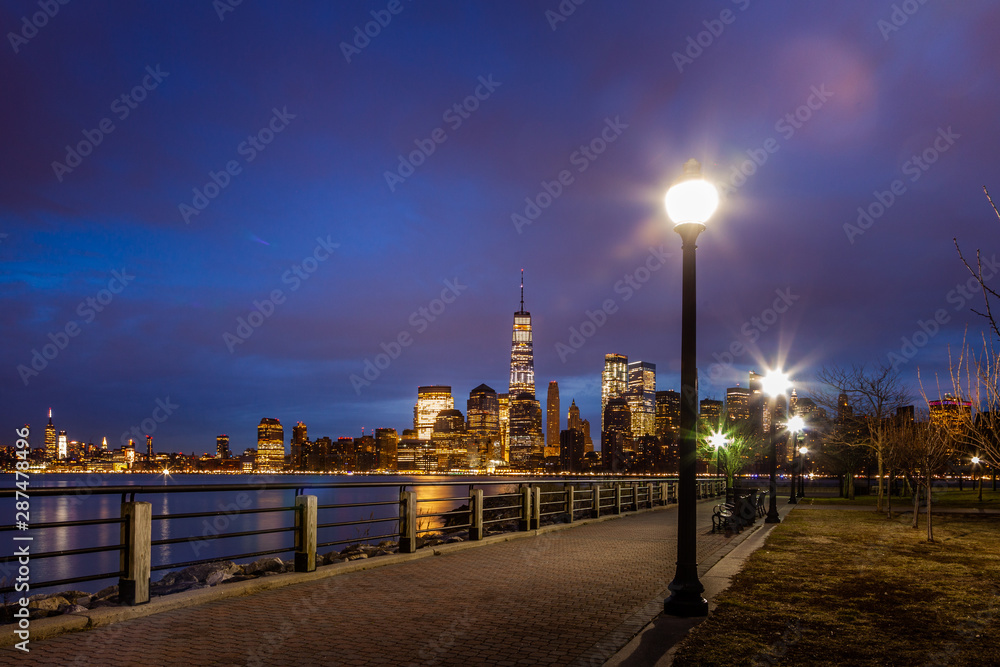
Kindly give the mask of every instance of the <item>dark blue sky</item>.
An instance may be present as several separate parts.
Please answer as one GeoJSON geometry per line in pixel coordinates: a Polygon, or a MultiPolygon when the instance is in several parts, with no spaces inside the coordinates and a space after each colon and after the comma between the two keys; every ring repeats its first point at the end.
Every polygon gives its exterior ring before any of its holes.
{"type": "Polygon", "coordinates": [[[972,300],[953,290],[967,279],[951,241],[957,234],[969,250],[999,251],[997,221],[980,188],[1000,193],[997,4],[988,0],[904,5],[916,13],[893,15],[893,2],[585,2],[563,21],[552,19],[559,2],[243,3],[219,17],[217,1],[144,4],[71,2],[44,18],[37,2],[2,1],[0,237],[3,325],[0,442],[12,442],[14,428],[28,421],[37,447],[49,406],[71,439],[110,441],[152,417],[159,401],[177,405],[153,433],[157,450],[211,451],[216,433],[229,433],[234,451],[253,445],[262,416],[308,423],[310,436],[357,435],[362,426],[408,428],[419,384],[450,384],[463,413],[468,392],[481,382],[506,391],[512,314],[517,309],[519,269],[526,269],[525,306],[534,316],[536,380],[541,400],[549,380],[560,382],[564,413],[574,397],[586,418],[599,423],[600,369],[608,351],[657,363],[659,389],[677,388],[679,367],[680,243],[663,213],[662,195],[688,158],[699,158],[709,179],[734,185],[698,245],[701,396],[714,397],[783,353],[803,384],[824,364],[885,360],[939,311],[944,324],[901,368],[906,379],[946,371],[947,344],[983,327],[972,300]],[[411,342],[368,386],[351,383],[399,335],[411,342]],[[570,355],[571,333],[608,299],[614,313],[570,355]],[[237,325],[278,289],[281,301],[247,338],[237,325]],[[375,36],[348,49],[375,11],[386,23],[375,36]],[[34,352],[63,342],[37,374],[30,374],[34,352]],[[750,346],[727,366],[715,366],[734,342],[750,346]],[[399,161],[421,146],[426,153],[412,172],[399,161]],[[880,215],[856,228],[860,206],[880,215]],[[513,214],[536,218],[516,225],[513,214]]]}

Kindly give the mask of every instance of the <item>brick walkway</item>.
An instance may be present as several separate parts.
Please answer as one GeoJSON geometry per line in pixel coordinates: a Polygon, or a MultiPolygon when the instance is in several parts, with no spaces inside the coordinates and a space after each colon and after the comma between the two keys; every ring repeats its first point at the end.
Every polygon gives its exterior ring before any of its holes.
{"type": "MultiPolygon", "coordinates": [[[[675,570],[675,507],[549,533],[533,538],[495,544],[178,610],[31,643],[30,655],[8,647],[0,650],[0,664],[30,665],[542,665],[601,664],[634,633],[622,633],[622,623],[636,624],[636,614],[658,595],[662,596],[675,570]],[[609,654],[607,638],[620,638],[609,654]]],[[[709,534],[712,501],[699,506],[699,559],[703,559],[727,543],[727,537],[709,534]]],[[[637,631],[649,618],[640,620],[637,631]]]]}

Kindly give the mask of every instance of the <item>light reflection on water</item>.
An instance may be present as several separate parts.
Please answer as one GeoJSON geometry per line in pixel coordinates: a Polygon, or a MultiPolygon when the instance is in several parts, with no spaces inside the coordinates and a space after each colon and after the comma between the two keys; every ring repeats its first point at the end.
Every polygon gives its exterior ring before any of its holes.
{"type": "MultiPolygon", "coordinates": [[[[65,497],[30,497],[30,524],[120,517],[121,495],[91,493],[89,488],[97,486],[255,484],[264,481],[283,483],[392,482],[393,486],[370,488],[307,489],[306,493],[317,495],[318,505],[390,502],[382,506],[321,509],[318,515],[319,524],[385,518],[393,521],[318,529],[318,543],[339,542],[343,543],[319,548],[320,553],[341,549],[353,542],[396,540],[399,488],[409,482],[463,481],[453,476],[421,477],[376,476],[276,476],[265,478],[250,475],[40,474],[31,476],[31,487],[74,487],[80,491],[65,497]]],[[[220,511],[220,516],[152,520],[153,541],[187,536],[189,541],[152,547],[152,566],[287,548],[288,553],[273,554],[289,560],[294,542],[293,531],[256,535],[210,539],[214,535],[294,526],[293,512],[245,513],[247,509],[294,506],[295,490],[252,489],[244,492],[142,493],[134,499],[151,503],[153,516],[220,511]]],[[[32,530],[19,534],[32,536],[31,553],[39,553],[119,544],[120,524],[113,523],[32,530]]],[[[31,580],[37,582],[119,571],[119,551],[93,553],[31,560],[31,580]]],[[[443,499],[469,495],[469,485],[416,487],[419,514],[446,512],[468,502],[443,499]]],[[[55,587],[60,590],[75,589],[93,592],[118,582],[116,578],[55,587]]],[[[14,518],[14,498],[0,498],[0,516],[14,518]]],[[[440,516],[419,520],[419,528],[436,528],[444,524],[440,516]]],[[[510,492],[514,485],[484,487],[487,495],[510,492]]],[[[12,576],[16,571],[16,564],[1,563],[0,576],[12,576]]],[[[14,474],[2,474],[5,488],[14,488],[14,474]]],[[[153,582],[165,575],[168,569],[152,572],[153,582]]],[[[498,479],[480,477],[469,481],[474,484],[498,479]]],[[[55,590],[32,587],[30,594],[55,590]]],[[[248,562],[254,558],[242,558],[237,562],[248,562]]]]}

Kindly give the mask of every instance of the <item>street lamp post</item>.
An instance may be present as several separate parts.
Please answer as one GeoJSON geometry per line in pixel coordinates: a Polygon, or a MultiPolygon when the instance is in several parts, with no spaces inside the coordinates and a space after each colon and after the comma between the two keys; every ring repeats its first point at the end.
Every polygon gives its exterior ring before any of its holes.
{"type": "Polygon", "coordinates": [[[707,616],[708,604],[703,595],[704,587],[699,580],[697,568],[696,456],[698,400],[697,396],[696,341],[697,326],[695,252],[697,238],[718,206],[719,198],[717,189],[702,178],[700,165],[695,159],[685,162],[683,178],[666,193],[665,204],[667,212],[682,240],[681,406],[680,417],[677,545],[677,560],[675,577],[668,587],[672,594],[664,602],[665,614],[684,617],[707,616]]]}
{"type": "MultiPolygon", "coordinates": [[[[727,442],[725,436],[716,430],[708,440],[709,444],[715,448],[716,454],[716,476],[718,480],[721,477],[720,464],[720,458],[721,450],[727,442]]],[[[727,475],[726,493],[728,498],[728,477],[727,475]]]]}
{"type": "MultiPolygon", "coordinates": [[[[978,501],[982,503],[982,472],[980,469],[979,474],[979,484],[978,501]]],[[[979,468],[980,459],[977,455],[972,458],[972,462],[974,465],[973,472],[974,476],[976,468],[979,468]]],[[[975,476],[973,481],[975,484],[975,476]]]]}
{"type": "Polygon", "coordinates": [[[776,443],[777,437],[774,411],[777,396],[785,393],[791,384],[786,374],[772,369],[762,380],[762,390],[770,399],[768,406],[770,413],[769,483],[769,509],[764,523],[780,523],[781,519],[778,513],[776,495],[776,443]]]}
{"type": "Polygon", "coordinates": [[[800,472],[799,479],[800,482],[798,498],[804,498],[804,471],[805,457],[808,453],[808,448],[804,446],[799,449],[801,459],[800,459],[803,464],[803,468],[800,472]]]}
{"type": "Polygon", "coordinates": [[[797,504],[796,493],[796,472],[801,479],[801,470],[800,468],[802,459],[798,456],[798,432],[802,430],[804,425],[803,419],[799,416],[795,416],[788,420],[787,427],[792,444],[792,471],[789,500],[789,504],[797,504]]]}

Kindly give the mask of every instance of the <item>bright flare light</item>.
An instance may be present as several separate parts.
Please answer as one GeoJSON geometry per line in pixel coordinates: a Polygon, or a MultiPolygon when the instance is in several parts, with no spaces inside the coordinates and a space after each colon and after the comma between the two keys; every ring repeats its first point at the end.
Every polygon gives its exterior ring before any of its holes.
{"type": "Polygon", "coordinates": [[[799,449],[799,453],[803,455],[807,454],[809,452],[808,451],[807,447],[804,446],[799,449]]]}
{"type": "Polygon", "coordinates": [[[718,432],[714,432],[707,440],[708,444],[715,448],[717,451],[720,447],[724,447],[728,441],[722,433],[718,432]]]}
{"type": "Polygon", "coordinates": [[[776,370],[771,370],[762,378],[761,383],[763,392],[769,396],[774,397],[786,393],[792,384],[787,374],[776,370]]]}
{"type": "Polygon", "coordinates": [[[801,416],[795,416],[788,420],[787,427],[789,431],[797,432],[801,432],[805,426],[805,422],[801,416]]]}
{"type": "Polygon", "coordinates": [[[669,189],[665,197],[665,205],[668,215],[676,226],[688,223],[694,223],[704,225],[716,210],[719,204],[719,195],[715,186],[702,178],[700,164],[695,160],[689,160],[684,166],[684,175],[683,180],[677,183],[669,189]]]}
{"type": "Polygon", "coordinates": [[[978,456],[974,456],[971,460],[972,463],[974,464],[978,464],[980,463],[980,459],[978,456]]]}

